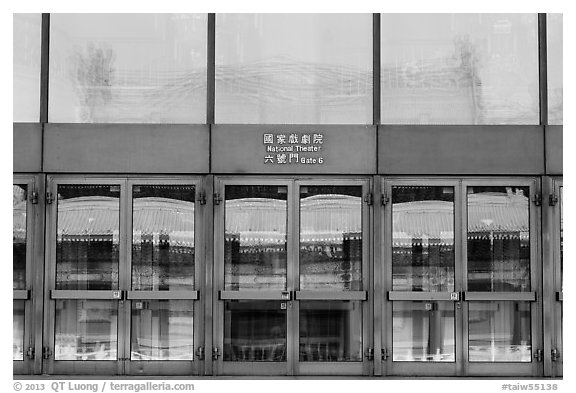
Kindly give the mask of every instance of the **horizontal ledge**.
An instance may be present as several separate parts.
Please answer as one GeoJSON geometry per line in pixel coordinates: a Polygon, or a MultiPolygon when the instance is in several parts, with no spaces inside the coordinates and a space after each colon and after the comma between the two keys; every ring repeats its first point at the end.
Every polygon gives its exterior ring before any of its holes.
{"type": "Polygon", "coordinates": [[[364,301],[367,300],[367,291],[343,291],[339,292],[329,291],[295,291],[295,299],[298,300],[356,300],[364,301]]]}
{"type": "Polygon", "coordinates": [[[30,290],[13,290],[13,300],[29,300],[30,298],[30,290]]]}
{"type": "Polygon", "coordinates": [[[127,299],[132,300],[138,300],[171,299],[194,300],[199,300],[199,292],[194,290],[190,291],[127,291],[127,299]]]}
{"type": "Polygon", "coordinates": [[[458,301],[459,297],[457,292],[420,292],[388,291],[388,300],[393,301],[458,301]]]}
{"type": "Polygon", "coordinates": [[[91,299],[118,300],[122,300],[122,291],[118,290],[63,290],[51,290],[50,295],[51,299],[91,299]]]}
{"type": "Polygon", "coordinates": [[[556,292],[556,300],[559,301],[563,301],[563,292],[556,292]]]}
{"type": "Polygon", "coordinates": [[[463,300],[468,301],[528,301],[532,302],[536,301],[536,292],[464,292],[464,296],[463,300]]]}
{"type": "Polygon", "coordinates": [[[291,300],[291,291],[265,291],[267,290],[259,291],[250,290],[244,291],[224,291],[219,291],[219,300],[286,300],[284,301],[291,300]]]}

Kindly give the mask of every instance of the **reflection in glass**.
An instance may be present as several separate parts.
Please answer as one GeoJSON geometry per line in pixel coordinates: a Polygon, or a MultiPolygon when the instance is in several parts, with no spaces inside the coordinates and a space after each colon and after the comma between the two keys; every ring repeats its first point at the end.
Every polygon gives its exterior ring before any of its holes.
{"type": "Polygon", "coordinates": [[[559,125],[563,125],[563,14],[546,13],[547,20],[546,24],[547,42],[547,72],[548,110],[548,124],[559,125]]]}
{"type": "Polygon", "coordinates": [[[24,337],[25,329],[24,331],[25,323],[25,300],[13,300],[13,360],[24,360],[24,348],[25,342],[24,337]]]}
{"type": "Polygon", "coordinates": [[[530,291],[530,239],[529,216],[529,187],[497,187],[467,187],[468,225],[467,241],[468,269],[468,291],[519,292],[530,291]]]}
{"type": "Polygon", "coordinates": [[[217,123],[250,124],[372,124],[372,14],[216,14],[216,105],[215,114],[217,123]]]}
{"type": "Polygon", "coordinates": [[[454,304],[450,302],[444,302],[394,301],[393,306],[393,361],[454,362],[455,358],[455,331],[454,304]]]}
{"type": "Polygon", "coordinates": [[[381,14],[381,122],[392,124],[539,124],[538,26],[536,14],[381,14]]]}
{"type": "Polygon", "coordinates": [[[225,191],[225,219],[224,272],[226,290],[286,289],[287,243],[287,186],[265,186],[227,185],[225,191]]]}
{"type": "Polygon", "coordinates": [[[195,185],[133,185],[132,268],[132,290],[139,290],[194,290],[194,265],[195,259],[194,236],[194,217],[195,185]]]}
{"type": "Polygon", "coordinates": [[[490,302],[469,302],[469,360],[473,362],[531,362],[531,341],[530,304],[526,302],[500,301],[490,302]]]}
{"type": "Polygon", "coordinates": [[[133,300],[132,305],[131,350],[131,360],[193,360],[194,349],[193,342],[193,300],[133,300]]]}
{"type": "Polygon", "coordinates": [[[118,305],[117,301],[97,300],[56,300],[55,331],[55,360],[117,360],[117,331],[118,305]]]}
{"type": "Polygon", "coordinates": [[[454,187],[422,186],[394,186],[392,190],[392,263],[393,291],[416,291],[433,292],[454,291],[454,187]]]}
{"type": "Polygon", "coordinates": [[[349,361],[362,361],[362,304],[358,301],[300,301],[299,356],[300,361],[326,362],[349,361]]]}
{"type": "Polygon", "coordinates": [[[21,13],[13,14],[13,122],[40,122],[40,81],[41,47],[41,26],[42,22],[41,14],[21,13]]]}
{"type": "Polygon", "coordinates": [[[225,301],[224,322],[224,361],[251,362],[286,362],[286,304],[278,301],[225,301]]]}
{"type": "Polygon", "coordinates": [[[16,290],[26,289],[26,250],[27,246],[26,242],[27,238],[27,185],[13,185],[13,289],[16,290]]]}
{"type": "Polygon", "coordinates": [[[101,290],[118,289],[119,233],[120,185],[58,185],[58,207],[56,253],[56,289],[79,290],[101,290]]]}
{"type": "Polygon", "coordinates": [[[362,186],[301,186],[300,192],[300,290],[362,290],[362,186]]]}
{"type": "Polygon", "coordinates": [[[206,96],[207,14],[143,14],[51,14],[50,29],[50,77],[49,118],[51,122],[85,123],[206,123],[206,96]]]}

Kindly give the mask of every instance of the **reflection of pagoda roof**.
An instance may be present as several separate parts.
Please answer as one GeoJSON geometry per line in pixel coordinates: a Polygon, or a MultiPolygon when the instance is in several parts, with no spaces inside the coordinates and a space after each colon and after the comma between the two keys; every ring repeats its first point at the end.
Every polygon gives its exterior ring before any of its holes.
{"type": "MultiPolygon", "coordinates": [[[[358,212],[362,203],[359,197],[336,195],[321,195],[301,199],[301,215],[302,241],[308,237],[323,238],[361,233],[361,216],[358,212]]],[[[529,229],[528,212],[528,198],[522,195],[484,194],[468,194],[468,231],[474,233],[482,232],[495,234],[524,232],[527,236],[529,229]]],[[[260,198],[226,200],[226,231],[230,234],[238,233],[244,236],[267,238],[278,238],[272,242],[283,242],[287,222],[286,201],[260,198]]],[[[101,197],[83,197],[58,201],[58,231],[65,234],[92,235],[117,234],[119,221],[119,202],[117,198],[101,197]]],[[[394,217],[393,230],[396,238],[452,238],[454,229],[453,203],[442,201],[419,201],[415,202],[396,203],[393,206],[394,217]]],[[[161,198],[141,198],[134,208],[134,231],[143,234],[175,233],[176,238],[179,232],[191,237],[194,231],[194,203],[161,198]]],[[[14,207],[14,234],[25,232],[24,202],[14,207]]]]}

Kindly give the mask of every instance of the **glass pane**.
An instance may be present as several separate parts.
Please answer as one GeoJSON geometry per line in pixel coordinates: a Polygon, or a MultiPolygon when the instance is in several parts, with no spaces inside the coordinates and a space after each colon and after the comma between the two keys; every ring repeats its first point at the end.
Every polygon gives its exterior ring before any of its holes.
{"type": "Polygon", "coordinates": [[[362,361],[362,303],[358,301],[300,301],[299,353],[299,361],[325,362],[352,361],[362,361]]]}
{"type": "Polygon", "coordinates": [[[216,14],[216,105],[215,114],[217,123],[250,124],[264,123],[293,124],[372,124],[372,14],[216,14]]]}
{"type": "Polygon", "coordinates": [[[529,187],[501,187],[476,186],[467,188],[468,220],[467,247],[468,263],[468,291],[507,292],[519,292],[530,291],[530,264],[529,187]]]}
{"type": "Polygon", "coordinates": [[[13,360],[24,360],[24,354],[25,350],[24,348],[25,342],[24,338],[25,328],[25,300],[13,300],[13,360]]]}
{"type": "Polygon", "coordinates": [[[455,332],[454,303],[448,302],[394,301],[393,306],[393,361],[453,362],[455,361],[455,332]]]}
{"type": "Polygon", "coordinates": [[[301,186],[300,192],[300,290],[362,290],[362,186],[301,186]]]}
{"type": "Polygon", "coordinates": [[[120,185],[58,185],[58,207],[56,253],[56,289],[79,290],[95,290],[118,289],[119,231],[120,185]]]}
{"type": "Polygon", "coordinates": [[[469,360],[473,362],[531,362],[531,320],[530,306],[529,302],[497,301],[491,302],[469,302],[469,360]]]}
{"type": "Polygon", "coordinates": [[[132,290],[194,290],[194,266],[195,260],[194,231],[195,185],[134,185],[133,190],[132,269],[132,290]]]}
{"type": "Polygon", "coordinates": [[[13,14],[13,122],[40,122],[40,81],[41,47],[41,14],[13,14]]]}
{"type": "Polygon", "coordinates": [[[132,305],[131,350],[131,360],[193,360],[194,348],[193,341],[193,300],[134,300],[132,305]]]}
{"type": "Polygon", "coordinates": [[[55,331],[55,360],[117,360],[117,331],[118,305],[117,301],[97,300],[56,300],[55,331]]]}
{"type": "Polygon", "coordinates": [[[275,301],[225,301],[224,322],[224,361],[253,362],[286,362],[286,303],[275,301]]]}
{"type": "Polygon", "coordinates": [[[27,238],[27,185],[13,185],[13,289],[17,290],[26,289],[26,250],[27,246],[26,242],[27,238]]]}
{"type": "Polygon", "coordinates": [[[226,187],[225,194],[225,229],[224,250],[225,290],[286,289],[287,243],[287,186],[261,186],[231,185],[226,187]]]}
{"type": "Polygon", "coordinates": [[[547,59],[548,95],[548,124],[559,125],[563,124],[563,14],[546,14],[547,20],[546,30],[547,32],[547,59]]]}
{"type": "Polygon", "coordinates": [[[51,14],[50,53],[50,78],[49,117],[51,122],[92,123],[206,123],[206,90],[207,14],[51,14]]]}
{"type": "Polygon", "coordinates": [[[381,122],[391,124],[539,124],[539,92],[537,14],[381,14],[381,122]]]}
{"type": "Polygon", "coordinates": [[[392,269],[393,291],[450,292],[454,291],[454,270],[455,266],[454,241],[454,187],[426,186],[394,186],[392,190],[392,269]]]}

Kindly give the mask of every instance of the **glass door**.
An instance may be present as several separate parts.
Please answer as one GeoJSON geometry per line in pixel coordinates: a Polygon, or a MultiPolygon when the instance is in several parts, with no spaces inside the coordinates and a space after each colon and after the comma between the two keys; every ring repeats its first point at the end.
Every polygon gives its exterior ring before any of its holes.
{"type": "Polygon", "coordinates": [[[369,326],[368,283],[368,210],[362,201],[370,183],[366,180],[319,181],[223,178],[216,181],[215,190],[215,287],[217,294],[214,323],[216,341],[213,354],[217,374],[228,375],[363,374],[368,370],[364,355],[370,343],[367,339],[369,326]]]}
{"type": "Polygon", "coordinates": [[[291,375],[293,338],[289,333],[289,318],[293,313],[291,288],[294,283],[290,280],[293,266],[287,262],[293,258],[293,250],[289,245],[294,241],[290,230],[293,218],[289,213],[293,184],[287,181],[239,180],[218,180],[215,186],[215,249],[214,287],[217,292],[214,322],[216,342],[213,349],[212,359],[217,360],[214,373],[226,375],[291,375]]]}
{"type": "Polygon", "coordinates": [[[125,220],[121,220],[121,208],[126,202],[126,183],[121,179],[49,178],[47,190],[48,215],[46,280],[49,299],[45,302],[46,346],[43,356],[46,360],[45,374],[123,374],[122,353],[118,350],[123,347],[124,334],[118,334],[126,328],[118,317],[124,307],[121,286],[120,260],[125,261],[125,220]]]}
{"type": "Polygon", "coordinates": [[[537,208],[541,203],[540,197],[537,193],[535,180],[512,179],[508,180],[463,180],[461,194],[464,211],[462,218],[464,231],[463,250],[465,272],[464,299],[464,362],[466,375],[538,376],[542,374],[542,362],[543,358],[541,336],[541,310],[542,306],[540,266],[537,242],[539,236],[537,232],[540,212],[537,208]]]}
{"type": "Polygon", "coordinates": [[[399,180],[385,180],[383,189],[385,208],[383,231],[384,279],[385,300],[383,304],[384,325],[383,336],[386,347],[382,349],[386,375],[540,375],[542,355],[538,321],[540,317],[539,296],[540,280],[538,275],[537,236],[536,181],[531,179],[493,180],[399,180]]]}
{"type": "Polygon", "coordinates": [[[128,224],[127,275],[131,279],[123,285],[128,289],[126,296],[125,319],[129,322],[130,340],[125,340],[126,374],[139,375],[196,375],[203,364],[202,350],[203,330],[194,326],[202,326],[201,308],[198,304],[204,273],[203,264],[199,263],[203,259],[202,236],[201,228],[202,208],[196,202],[200,193],[200,182],[196,180],[166,179],[133,179],[128,181],[128,224]]]}
{"type": "Polygon", "coordinates": [[[298,235],[298,251],[294,254],[295,294],[294,298],[295,340],[297,347],[295,374],[348,375],[361,375],[370,373],[369,365],[373,355],[369,338],[370,313],[368,293],[369,283],[369,244],[368,239],[369,207],[363,199],[370,193],[370,183],[365,180],[335,180],[329,181],[301,180],[296,182],[295,192],[298,197],[295,229],[298,235]]]}
{"type": "Polygon", "coordinates": [[[14,176],[13,183],[13,341],[13,374],[28,374],[39,371],[41,357],[37,353],[41,354],[41,337],[37,337],[35,328],[41,316],[42,280],[38,280],[38,272],[42,272],[42,263],[40,245],[37,227],[41,226],[42,214],[39,201],[40,197],[39,191],[43,184],[39,176],[29,175],[14,176]],[[40,313],[36,308],[40,306],[40,313]]]}
{"type": "Polygon", "coordinates": [[[194,345],[200,345],[199,334],[193,325],[199,322],[199,308],[194,305],[199,289],[197,261],[195,229],[198,225],[195,205],[199,180],[56,177],[51,177],[48,188],[48,244],[46,276],[47,287],[46,316],[46,372],[50,374],[86,374],[187,375],[197,373],[198,368],[194,359],[194,345]]]}
{"type": "Polygon", "coordinates": [[[398,180],[384,182],[383,195],[385,218],[383,229],[384,267],[384,286],[385,290],[383,306],[384,324],[383,342],[387,345],[381,350],[386,375],[456,375],[462,359],[458,344],[462,339],[461,302],[460,298],[462,267],[456,260],[459,238],[455,236],[460,227],[456,219],[458,182],[453,180],[433,181],[398,180]]]}

